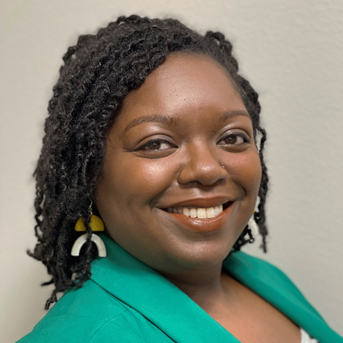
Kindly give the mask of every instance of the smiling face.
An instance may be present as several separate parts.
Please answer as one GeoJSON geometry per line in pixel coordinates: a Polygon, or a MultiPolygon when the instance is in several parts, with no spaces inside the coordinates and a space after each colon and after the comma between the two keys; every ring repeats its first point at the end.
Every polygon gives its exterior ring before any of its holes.
{"type": "Polygon", "coordinates": [[[105,223],[108,233],[116,242],[133,255],[151,267],[165,274],[176,274],[191,269],[201,269],[220,264],[227,255],[253,213],[261,177],[261,168],[259,156],[254,140],[252,123],[240,96],[233,86],[225,69],[209,57],[196,55],[174,54],[168,57],[165,62],[149,75],[143,85],[125,98],[122,110],[109,132],[103,170],[96,186],[94,200],[105,223]]]}

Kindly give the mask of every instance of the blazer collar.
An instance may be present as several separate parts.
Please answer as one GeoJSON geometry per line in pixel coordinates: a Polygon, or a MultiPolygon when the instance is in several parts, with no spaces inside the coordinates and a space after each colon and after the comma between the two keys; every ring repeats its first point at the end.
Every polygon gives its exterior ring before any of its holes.
{"type": "Polygon", "coordinates": [[[250,256],[242,252],[238,252],[226,259],[223,264],[230,275],[264,299],[276,308],[297,325],[301,327],[320,342],[333,343],[343,343],[343,339],[329,327],[319,314],[310,304],[301,293],[284,273],[274,266],[258,258],[250,256]]]}
{"type": "Polygon", "coordinates": [[[149,267],[134,257],[105,235],[101,235],[107,249],[107,257],[102,259],[96,260],[92,263],[92,274],[91,279],[118,299],[144,316],[174,341],[179,343],[183,342],[187,343],[198,342],[212,342],[214,338],[216,342],[235,343],[240,342],[212,318],[184,293],[159,273],[149,267]]]}
{"type": "MultiPolygon", "coordinates": [[[[215,338],[215,342],[238,343],[237,339],[212,318],[184,293],[159,273],[138,260],[105,235],[101,235],[107,249],[107,258],[97,260],[92,263],[92,274],[91,279],[118,299],[144,316],[175,342],[211,342],[215,338]]],[[[323,342],[343,342],[335,339],[341,338],[331,330],[302,296],[295,286],[278,269],[263,261],[238,251],[225,260],[223,265],[229,274],[277,308],[295,323],[306,330],[312,336],[323,342]],[[328,340],[328,335],[332,336],[332,340],[328,340]]]]}

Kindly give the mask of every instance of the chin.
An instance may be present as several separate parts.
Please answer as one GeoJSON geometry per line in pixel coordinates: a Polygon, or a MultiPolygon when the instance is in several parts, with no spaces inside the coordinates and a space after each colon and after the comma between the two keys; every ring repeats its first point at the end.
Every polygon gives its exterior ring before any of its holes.
{"type": "Polygon", "coordinates": [[[234,243],[231,244],[227,242],[225,243],[223,241],[219,242],[210,241],[204,241],[190,244],[190,246],[182,247],[178,247],[177,251],[169,252],[168,257],[167,257],[170,262],[170,266],[175,266],[175,268],[180,268],[189,270],[192,269],[196,270],[199,269],[204,269],[220,265],[223,261],[228,255],[234,243]]]}

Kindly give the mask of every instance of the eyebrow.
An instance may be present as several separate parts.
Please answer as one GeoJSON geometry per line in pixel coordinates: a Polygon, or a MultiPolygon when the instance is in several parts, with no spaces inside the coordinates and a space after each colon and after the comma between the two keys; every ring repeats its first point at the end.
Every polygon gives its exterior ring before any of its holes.
{"type": "Polygon", "coordinates": [[[224,122],[229,119],[232,119],[239,116],[244,116],[250,118],[251,118],[248,112],[244,110],[230,110],[232,111],[227,111],[223,113],[224,114],[220,117],[219,121],[224,122]]]}
{"type": "Polygon", "coordinates": [[[177,118],[167,115],[146,115],[148,116],[144,116],[136,118],[129,123],[126,128],[125,128],[123,133],[127,132],[130,129],[140,124],[148,122],[154,122],[172,125],[176,125],[180,120],[181,119],[177,118]]]}
{"type": "MultiPolygon", "coordinates": [[[[180,118],[173,117],[168,115],[146,115],[148,116],[144,116],[136,118],[129,123],[124,130],[123,133],[125,133],[132,128],[143,123],[150,122],[154,122],[166,124],[171,125],[175,125],[179,123],[180,119],[180,118]]],[[[226,120],[234,118],[240,116],[244,116],[250,118],[250,116],[247,111],[241,110],[230,110],[232,111],[227,111],[223,113],[223,114],[219,119],[220,122],[225,122],[226,120]]]]}

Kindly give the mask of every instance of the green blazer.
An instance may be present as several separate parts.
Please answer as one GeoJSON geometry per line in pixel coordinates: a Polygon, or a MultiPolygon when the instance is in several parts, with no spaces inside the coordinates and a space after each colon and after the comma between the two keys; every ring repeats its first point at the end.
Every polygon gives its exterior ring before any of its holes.
{"type": "MultiPolygon", "coordinates": [[[[185,343],[216,342],[235,343],[239,341],[205,312],[185,294],[160,274],[135,258],[110,239],[102,235],[107,249],[108,257],[92,262],[92,277],[79,289],[73,289],[67,292],[35,327],[32,332],[18,342],[22,343],[26,342],[43,343],[66,342],[70,343],[79,342],[101,343],[110,342],[150,343],[154,342],[163,343],[172,342],[185,343]]],[[[264,261],[241,252],[237,252],[224,261],[224,266],[229,274],[273,305],[300,327],[304,328],[308,333],[322,343],[343,343],[343,339],[331,329],[295,286],[279,269],[264,261]]]]}

